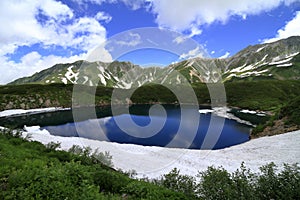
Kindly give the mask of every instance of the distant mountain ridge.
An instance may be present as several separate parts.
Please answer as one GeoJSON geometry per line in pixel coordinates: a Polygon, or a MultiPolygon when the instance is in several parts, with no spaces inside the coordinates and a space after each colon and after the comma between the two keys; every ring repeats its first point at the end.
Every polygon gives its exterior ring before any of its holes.
{"type": "Polygon", "coordinates": [[[173,84],[180,84],[186,81],[190,83],[210,83],[214,82],[264,80],[268,79],[287,80],[298,80],[300,77],[300,36],[292,36],[292,37],[271,43],[261,44],[250,46],[242,50],[233,56],[225,59],[203,58],[195,58],[176,63],[163,68],[159,67],[150,67],[144,68],[129,62],[123,62],[115,61],[111,63],[95,62],[77,61],[73,63],[61,64],[57,64],[50,68],[46,69],[31,76],[18,79],[9,84],[22,84],[33,83],[48,84],[53,83],[76,84],[84,84],[92,86],[99,85],[118,88],[125,88],[138,87],[146,83],[173,84]]]}

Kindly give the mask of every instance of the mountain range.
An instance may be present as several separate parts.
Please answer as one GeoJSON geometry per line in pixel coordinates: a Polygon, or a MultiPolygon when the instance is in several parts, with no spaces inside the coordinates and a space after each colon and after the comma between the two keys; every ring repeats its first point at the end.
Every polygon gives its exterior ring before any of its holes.
{"type": "Polygon", "coordinates": [[[298,80],[300,77],[300,36],[293,36],[288,38],[271,43],[260,44],[247,47],[231,57],[223,59],[213,58],[193,58],[164,67],[142,67],[129,62],[123,62],[115,61],[110,63],[98,62],[77,61],[73,63],[57,64],[50,68],[46,69],[31,76],[18,79],[8,84],[26,84],[30,83],[49,84],[53,83],[76,84],[83,84],[91,86],[100,85],[110,87],[127,89],[134,87],[138,87],[146,83],[171,84],[224,82],[235,81],[270,80],[270,79],[281,80],[298,80]]]}

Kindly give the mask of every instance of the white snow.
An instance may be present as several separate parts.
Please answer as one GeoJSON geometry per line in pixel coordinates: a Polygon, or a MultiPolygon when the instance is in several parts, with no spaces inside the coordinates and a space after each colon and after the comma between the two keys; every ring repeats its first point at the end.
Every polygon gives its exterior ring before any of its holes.
{"type": "Polygon", "coordinates": [[[68,81],[67,80],[65,77],[62,77],[61,81],[65,84],[67,84],[68,81]]]}
{"type": "Polygon", "coordinates": [[[243,109],[245,110],[240,110],[239,112],[251,114],[254,114],[260,116],[265,116],[266,114],[267,113],[260,111],[262,112],[258,112],[251,110],[243,109]]]}
{"type": "Polygon", "coordinates": [[[277,61],[269,63],[269,65],[275,65],[284,63],[288,62],[293,59],[293,57],[289,57],[289,58],[282,60],[277,61]]]}
{"type": "Polygon", "coordinates": [[[287,64],[282,64],[275,66],[278,67],[288,67],[294,65],[291,63],[285,63],[287,64]]]}
{"type": "Polygon", "coordinates": [[[255,126],[248,121],[244,120],[243,120],[228,112],[231,110],[229,108],[225,106],[226,107],[215,107],[214,106],[213,111],[212,113],[217,116],[225,118],[234,120],[240,123],[246,124],[251,126],[255,126]]]}
{"type": "Polygon", "coordinates": [[[83,76],[84,80],[82,83],[82,84],[86,84],[89,79],[89,77],[87,76],[83,76]]]}
{"type": "Polygon", "coordinates": [[[245,64],[239,67],[233,69],[229,72],[240,72],[242,69],[243,68],[246,66],[246,62],[245,64]]]}
{"type": "MultiPolygon", "coordinates": [[[[253,70],[258,68],[259,67],[267,64],[267,62],[264,62],[266,59],[268,55],[267,53],[262,59],[262,60],[259,61],[253,64],[247,65],[246,67],[246,63],[243,65],[239,67],[235,68],[230,71],[231,73],[234,72],[244,72],[249,73],[247,74],[252,73],[258,73],[256,72],[245,72],[247,71],[253,70]]],[[[243,76],[242,74],[241,76],[243,76]]]]}
{"type": "Polygon", "coordinates": [[[98,74],[99,79],[100,77],[100,81],[103,85],[107,86],[105,85],[107,84],[105,79],[103,75],[102,74],[98,74]]]}
{"type": "Polygon", "coordinates": [[[176,78],[177,83],[179,83],[180,85],[181,81],[179,77],[179,75],[177,75],[176,78]]]}
{"type": "Polygon", "coordinates": [[[279,135],[254,139],[242,144],[219,150],[191,150],[174,148],[154,147],[129,144],[122,144],[92,140],[83,138],[73,137],[63,137],[50,135],[46,130],[39,130],[39,127],[25,127],[28,132],[24,132],[24,136],[31,133],[31,139],[46,144],[50,142],[60,142],[62,150],[67,150],[74,144],[82,146],[90,146],[93,150],[98,149],[102,152],[107,151],[111,154],[114,167],[126,171],[134,169],[138,173],[137,177],[141,177],[156,178],[167,173],[175,167],[176,167],[184,174],[195,176],[199,171],[206,170],[208,166],[222,166],[230,172],[235,171],[244,160],[246,167],[249,167],[253,172],[257,172],[259,167],[268,163],[273,162],[281,168],[284,163],[293,163],[300,162],[300,131],[297,131],[279,135]]]}
{"type": "Polygon", "coordinates": [[[113,76],[114,79],[119,82],[119,78],[117,76],[113,76]]]}
{"type": "Polygon", "coordinates": [[[133,83],[134,82],[126,83],[125,81],[121,81],[121,84],[123,84],[123,89],[130,89],[133,83]]]}
{"type": "Polygon", "coordinates": [[[52,112],[62,110],[70,110],[71,108],[52,107],[50,107],[48,108],[31,109],[26,110],[22,109],[17,109],[5,110],[0,112],[0,117],[13,116],[13,115],[30,114],[37,113],[52,112]]]}
{"type": "Polygon", "coordinates": [[[200,109],[199,112],[201,114],[205,114],[213,112],[215,110],[209,109],[200,109]]]}
{"type": "Polygon", "coordinates": [[[65,76],[71,83],[76,84],[77,82],[78,77],[79,73],[79,72],[76,73],[72,71],[72,68],[75,66],[71,65],[67,70],[68,70],[65,74],[65,76]],[[74,80],[71,79],[74,78],[74,80]]]}
{"type": "Polygon", "coordinates": [[[253,75],[259,76],[260,75],[263,73],[268,72],[268,69],[264,69],[266,70],[256,71],[249,71],[238,76],[241,77],[247,77],[253,75]]]}
{"type": "Polygon", "coordinates": [[[103,66],[98,66],[99,71],[102,73],[105,71],[103,66]]]}
{"type": "Polygon", "coordinates": [[[258,48],[256,52],[259,52],[267,46],[262,46],[264,47],[260,47],[259,50],[258,48]]]}
{"type": "Polygon", "coordinates": [[[252,64],[245,67],[244,67],[242,71],[248,71],[256,68],[255,67],[256,62],[253,66],[252,64]]]}
{"type": "Polygon", "coordinates": [[[297,52],[286,56],[286,58],[293,57],[299,54],[300,52],[297,52]]]}

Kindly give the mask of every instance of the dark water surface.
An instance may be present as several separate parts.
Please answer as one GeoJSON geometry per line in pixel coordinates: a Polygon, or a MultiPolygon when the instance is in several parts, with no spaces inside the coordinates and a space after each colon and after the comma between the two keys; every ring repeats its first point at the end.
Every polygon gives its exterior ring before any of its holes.
{"type": "Polygon", "coordinates": [[[129,107],[130,114],[122,114],[121,110],[118,115],[111,117],[112,114],[109,106],[96,108],[96,116],[92,117],[90,108],[81,108],[77,110],[80,114],[80,118],[75,124],[71,110],[26,115],[2,118],[0,120],[0,125],[13,126],[18,127],[38,125],[43,129],[48,130],[53,135],[70,137],[68,136],[82,137],[92,139],[122,143],[137,144],[147,146],[164,146],[180,148],[201,149],[213,148],[214,149],[219,149],[245,142],[249,140],[250,127],[232,120],[219,117],[209,113],[205,114],[200,114],[197,110],[189,108],[181,108],[185,110],[180,110],[180,106],[170,105],[164,105],[167,114],[167,118],[159,115],[152,116],[152,121],[148,114],[150,105],[137,105],[129,107]],[[122,130],[115,121],[125,122],[130,119],[137,125],[143,127],[152,123],[152,128],[146,129],[142,131],[134,126],[127,126],[126,130],[122,130]],[[204,146],[203,140],[208,134],[209,125],[210,127],[209,137],[212,141],[213,146],[210,147],[204,146]],[[193,117],[188,116],[184,119],[181,119],[181,112],[193,112],[193,117]],[[157,124],[165,120],[165,122],[162,128],[158,130],[154,130],[157,124]],[[199,121],[195,115],[195,111],[198,115],[199,121]],[[221,132],[216,127],[221,127],[221,132]],[[151,131],[155,131],[155,133],[151,135],[151,131]],[[193,127],[196,123],[196,128],[193,127]]]}

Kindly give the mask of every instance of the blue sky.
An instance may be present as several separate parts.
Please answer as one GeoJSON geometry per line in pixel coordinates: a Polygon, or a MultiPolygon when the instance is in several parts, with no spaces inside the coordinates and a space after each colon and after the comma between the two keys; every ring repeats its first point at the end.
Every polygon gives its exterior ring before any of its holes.
{"type": "MultiPolygon", "coordinates": [[[[158,65],[163,66],[177,61],[181,58],[189,58],[190,52],[192,56],[199,56],[219,58],[231,56],[249,45],[271,42],[294,35],[300,35],[300,0],[245,0],[241,1],[231,0],[220,1],[216,0],[77,0],[64,0],[60,1],[50,0],[41,1],[37,0],[0,1],[0,20],[2,27],[0,34],[0,74],[0,84],[5,84],[17,78],[30,75],[41,70],[52,66],[57,63],[73,62],[77,60],[90,58],[91,52],[98,46],[97,56],[92,59],[109,62],[115,59],[130,61],[145,66],[158,65]],[[144,27],[155,27],[175,31],[184,39],[193,40],[203,47],[200,52],[191,51],[181,52],[184,56],[159,49],[138,49],[132,48],[138,44],[141,37],[130,30],[144,27]],[[132,51],[116,58],[106,45],[100,46],[119,34],[119,43],[124,46],[131,47],[132,51]],[[133,36],[130,41],[126,40],[126,34],[133,36]],[[120,41],[124,37],[124,42],[120,41]]],[[[166,38],[161,38],[159,43],[163,44],[166,38]]]]}

